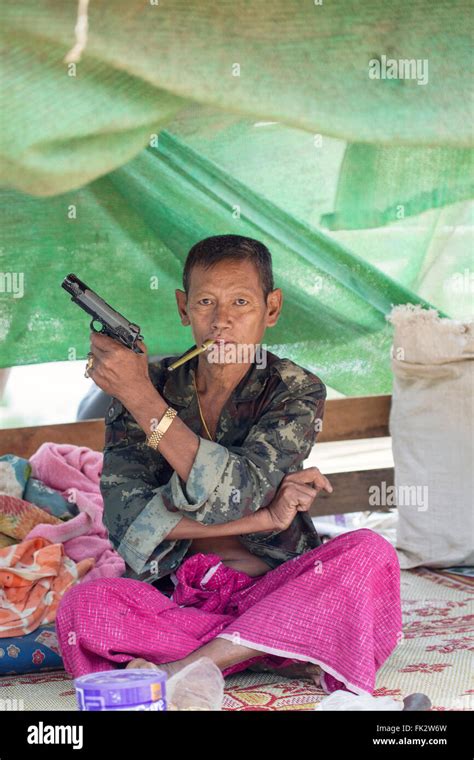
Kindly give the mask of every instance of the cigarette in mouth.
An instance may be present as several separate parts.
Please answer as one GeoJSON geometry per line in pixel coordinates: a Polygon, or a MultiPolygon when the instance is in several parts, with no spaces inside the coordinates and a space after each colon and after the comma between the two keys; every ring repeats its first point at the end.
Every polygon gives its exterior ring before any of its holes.
{"type": "Polygon", "coordinates": [[[168,367],[168,371],[172,371],[183,364],[191,359],[195,356],[205,351],[215,342],[214,339],[208,339],[199,347],[197,347],[188,352],[182,357],[168,367]]]}

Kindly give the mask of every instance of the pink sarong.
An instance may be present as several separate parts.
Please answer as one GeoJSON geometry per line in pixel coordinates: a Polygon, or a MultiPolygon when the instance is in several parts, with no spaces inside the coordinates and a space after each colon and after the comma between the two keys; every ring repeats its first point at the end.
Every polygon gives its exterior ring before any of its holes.
{"type": "Polygon", "coordinates": [[[74,677],[93,672],[114,669],[136,657],[141,657],[158,665],[185,657],[216,637],[224,638],[263,653],[222,670],[224,676],[244,669],[256,661],[282,667],[290,662],[310,662],[319,665],[323,672],[321,684],[327,694],[341,688],[357,693],[374,693],[376,673],[401,640],[402,622],[400,594],[400,568],[396,551],[386,539],[369,529],[359,529],[339,536],[255,578],[226,566],[215,554],[196,554],[186,559],[176,572],[174,593],[171,599],[150,584],[128,578],[102,578],[72,587],[62,598],[56,617],[58,639],[66,670],[74,677]]]}

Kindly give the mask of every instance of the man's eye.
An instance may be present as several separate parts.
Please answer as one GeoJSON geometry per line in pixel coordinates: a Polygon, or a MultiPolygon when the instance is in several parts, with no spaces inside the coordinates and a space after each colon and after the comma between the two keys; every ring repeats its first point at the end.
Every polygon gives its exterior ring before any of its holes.
{"type": "MultiPolygon", "coordinates": [[[[203,305],[207,305],[209,304],[204,302],[211,302],[211,299],[207,298],[203,298],[198,301],[198,303],[203,305]]],[[[243,298],[238,298],[240,299],[236,299],[236,302],[243,302],[238,304],[240,305],[244,305],[249,304],[247,300],[243,298]]]]}

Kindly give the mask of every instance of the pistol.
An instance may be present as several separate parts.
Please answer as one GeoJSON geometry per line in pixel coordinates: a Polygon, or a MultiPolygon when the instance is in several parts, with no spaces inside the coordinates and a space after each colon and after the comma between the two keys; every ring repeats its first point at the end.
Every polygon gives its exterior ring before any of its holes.
{"type": "Polygon", "coordinates": [[[137,324],[129,322],[124,316],[114,309],[75,275],[71,273],[64,278],[61,286],[72,296],[71,300],[91,316],[90,329],[95,332],[99,332],[108,335],[136,353],[144,353],[136,343],[139,339],[143,341],[143,337],[140,333],[140,328],[137,324]],[[103,326],[100,330],[94,327],[96,321],[103,326]]]}

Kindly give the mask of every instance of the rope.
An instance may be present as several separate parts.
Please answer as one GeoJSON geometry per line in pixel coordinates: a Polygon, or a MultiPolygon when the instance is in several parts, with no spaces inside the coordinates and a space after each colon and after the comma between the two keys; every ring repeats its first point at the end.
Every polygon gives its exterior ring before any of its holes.
{"type": "Polygon", "coordinates": [[[87,45],[88,19],[88,10],[89,0],[78,0],[78,11],[77,20],[75,28],[76,43],[67,54],[64,59],[64,63],[76,63],[80,61],[82,53],[87,45]]]}

